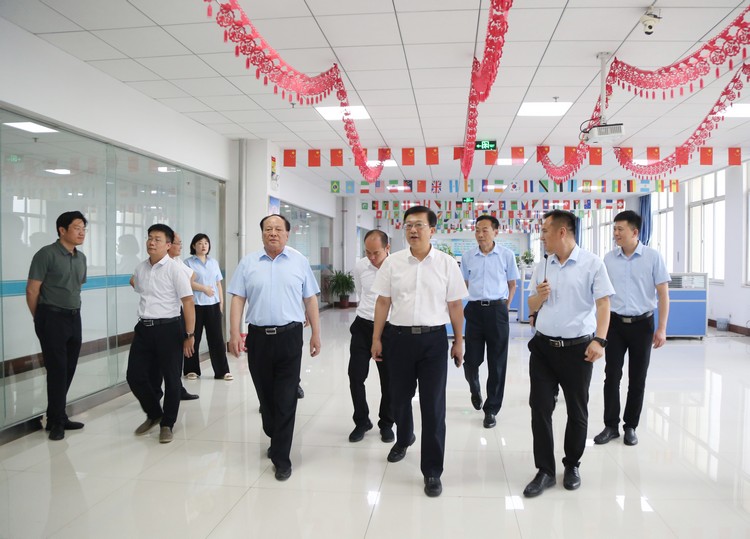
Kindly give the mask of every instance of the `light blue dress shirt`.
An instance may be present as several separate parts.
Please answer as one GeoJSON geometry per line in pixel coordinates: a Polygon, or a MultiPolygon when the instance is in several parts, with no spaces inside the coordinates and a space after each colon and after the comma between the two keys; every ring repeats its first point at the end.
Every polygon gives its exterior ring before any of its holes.
{"type": "Polygon", "coordinates": [[[547,261],[542,261],[535,267],[529,287],[531,296],[536,295],[536,287],[544,281],[545,263],[547,280],[550,284],[551,294],[538,313],[535,326],[537,331],[547,336],[570,339],[592,334],[596,329],[596,317],[595,300],[612,295],[615,291],[610,281],[603,261],[594,254],[584,250],[576,245],[566,262],[562,265],[555,255],[550,255],[547,261]]]}
{"type": "Polygon", "coordinates": [[[512,251],[495,243],[491,252],[485,255],[478,246],[464,253],[461,262],[461,269],[464,280],[468,282],[469,301],[508,299],[509,294],[508,281],[513,281],[519,278],[519,273],[515,260],[515,256],[512,251]]]}
{"type": "Polygon", "coordinates": [[[628,258],[619,246],[605,255],[604,262],[615,289],[615,294],[611,299],[611,311],[623,316],[637,316],[653,310],[657,307],[656,285],[672,281],[662,256],[654,249],[644,245],[639,241],[634,253],[628,258]]]}
{"type": "Polygon", "coordinates": [[[305,318],[303,299],[316,295],[320,291],[307,258],[293,248],[287,246],[275,259],[271,259],[263,249],[245,256],[241,261],[229,284],[228,293],[247,299],[246,323],[259,326],[279,326],[294,322],[304,322],[305,318]]]}
{"type": "Polygon", "coordinates": [[[208,306],[216,304],[220,302],[216,283],[223,279],[218,263],[214,258],[207,257],[205,265],[198,256],[193,255],[184,261],[186,265],[192,269],[196,276],[196,282],[202,285],[212,287],[214,291],[214,295],[210,297],[202,291],[194,291],[195,305],[208,306]]]}

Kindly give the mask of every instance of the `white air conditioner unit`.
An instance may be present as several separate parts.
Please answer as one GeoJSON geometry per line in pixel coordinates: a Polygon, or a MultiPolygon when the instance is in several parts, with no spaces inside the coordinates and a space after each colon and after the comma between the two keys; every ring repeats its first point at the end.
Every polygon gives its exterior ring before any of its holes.
{"type": "Polygon", "coordinates": [[[624,128],[622,123],[615,124],[604,124],[593,127],[587,132],[582,133],[582,140],[588,144],[612,144],[620,140],[624,135],[624,128]]]}

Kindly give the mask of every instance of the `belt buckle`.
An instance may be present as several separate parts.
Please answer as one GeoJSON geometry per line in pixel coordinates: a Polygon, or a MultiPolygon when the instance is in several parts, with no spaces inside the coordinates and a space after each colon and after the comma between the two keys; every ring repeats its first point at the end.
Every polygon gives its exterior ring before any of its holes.
{"type": "Polygon", "coordinates": [[[624,323],[629,324],[633,323],[634,320],[632,319],[635,317],[621,317],[621,321],[624,323]]]}
{"type": "Polygon", "coordinates": [[[265,334],[268,335],[276,335],[277,333],[277,327],[273,327],[271,328],[264,328],[265,334]]]}
{"type": "Polygon", "coordinates": [[[549,339],[549,342],[552,347],[559,348],[564,347],[564,340],[562,339],[549,339]]]}
{"type": "Polygon", "coordinates": [[[154,324],[154,320],[148,319],[142,319],[141,322],[145,327],[152,327],[156,324],[154,324]]]}
{"type": "Polygon", "coordinates": [[[422,334],[422,327],[412,327],[412,329],[411,333],[414,334],[422,334]]]}
{"type": "Polygon", "coordinates": [[[481,300],[480,302],[480,306],[490,306],[490,301],[488,300],[481,300]]]}

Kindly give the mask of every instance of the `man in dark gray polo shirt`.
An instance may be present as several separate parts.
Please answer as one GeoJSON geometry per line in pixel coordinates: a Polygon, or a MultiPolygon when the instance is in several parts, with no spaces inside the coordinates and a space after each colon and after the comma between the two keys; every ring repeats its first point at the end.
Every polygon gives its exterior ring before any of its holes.
{"type": "Polygon", "coordinates": [[[83,429],[83,423],[69,420],[65,411],[67,394],[76,369],[82,341],[82,334],[80,313],[82,284],[86,282],[87,266],[85,255],[77,249],[85,240],[87,220],[80,211],[70,211],[60,215],[55,223],[59,238],[56,242],[39,250],[34,256],[30,267],[26,290],[27,304],[34,320],[35,331],[39,339],[47,374],[47,428],[50,440],[63,440],[65,430],[83,429]]]}

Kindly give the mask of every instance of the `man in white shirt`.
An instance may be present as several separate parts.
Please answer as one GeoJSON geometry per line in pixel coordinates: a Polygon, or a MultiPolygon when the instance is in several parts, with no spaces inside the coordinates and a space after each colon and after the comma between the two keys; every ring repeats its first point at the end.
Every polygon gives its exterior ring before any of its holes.
{"type": "Polygon", "coordinates": [[[397,439],[388,456],[388,462],[398,462],[404,458],[407,450],[415,441],[412,408],[412,402],[418,383],[422,421],[421,469],[424,479],[426,496],[437,497],[442,493],[441,475],[443,471],[446,427],[445,419],[448,343],[445,325],[450,321],[454,332],[454,342],[450,352],[458,368],[463,362],[463,318],[462,299],[469,295],[457,263],[452,257],[432,247],[429,241],[435,232],[437,217],[433,211],[423,206],[414,206],[404,213],[404,228],[409,248],[389,256],[378,271],[372,290],[377,296],[371,354],[374,359],[385,358],[389,369],[393,410],[397,428],[397,439]],[[391,324],[384,352],[382,337],[389,311],[391,324]]]}
{"type": "MultiPolygon", "coordinates": [[[[355,427],[349,436],[349,442],[357,442],[362,440],[366,431],[372,429],[366,397],[365,382],[369,372],[376,301],[378,296],[371,291],[377,272],[389,255],[390,247],[388,235],[380,230],[371,230],[364,236],[365,256],[357,262],[353,275],[358,296],[357,315],[350,327],[351,339],[348,373],[354,410],[353,417],[355,427]]],[[[396,439],[392,428],[394,423],[390,400],[390,384],[387,363],[381,359],[376,362],[380,381],[381,393],[378,424],[382,442],[391,443],[396,439]]]]}
{"type": "Polygon", "coordinates": [[[174,240],[174,231],[165,224],[155,224],[148,229],[147,250],[149,258],[137,266],[133,278],[135,291],[140,295],[138,310],[139,321],[134,328],[134,336],[130,351],[126,378],[131,389],[148,417],[135,431],[135,435],[146,435],[157,423],[161,425],[159,443],[170,443],[173,439],[173,426],[176,421],[180,402],[180,376],[183,353],[188,356],[193,353],[195,316],[193,296],[189,278],[178,263],[169,257],[168,251],[174,240]],[[164,381],[164,406],[162,410],[159,392],[152,381],[160,375],[164,381]],[[180,312],[181,306],[184,314],[184,326],[180,312]]]}

